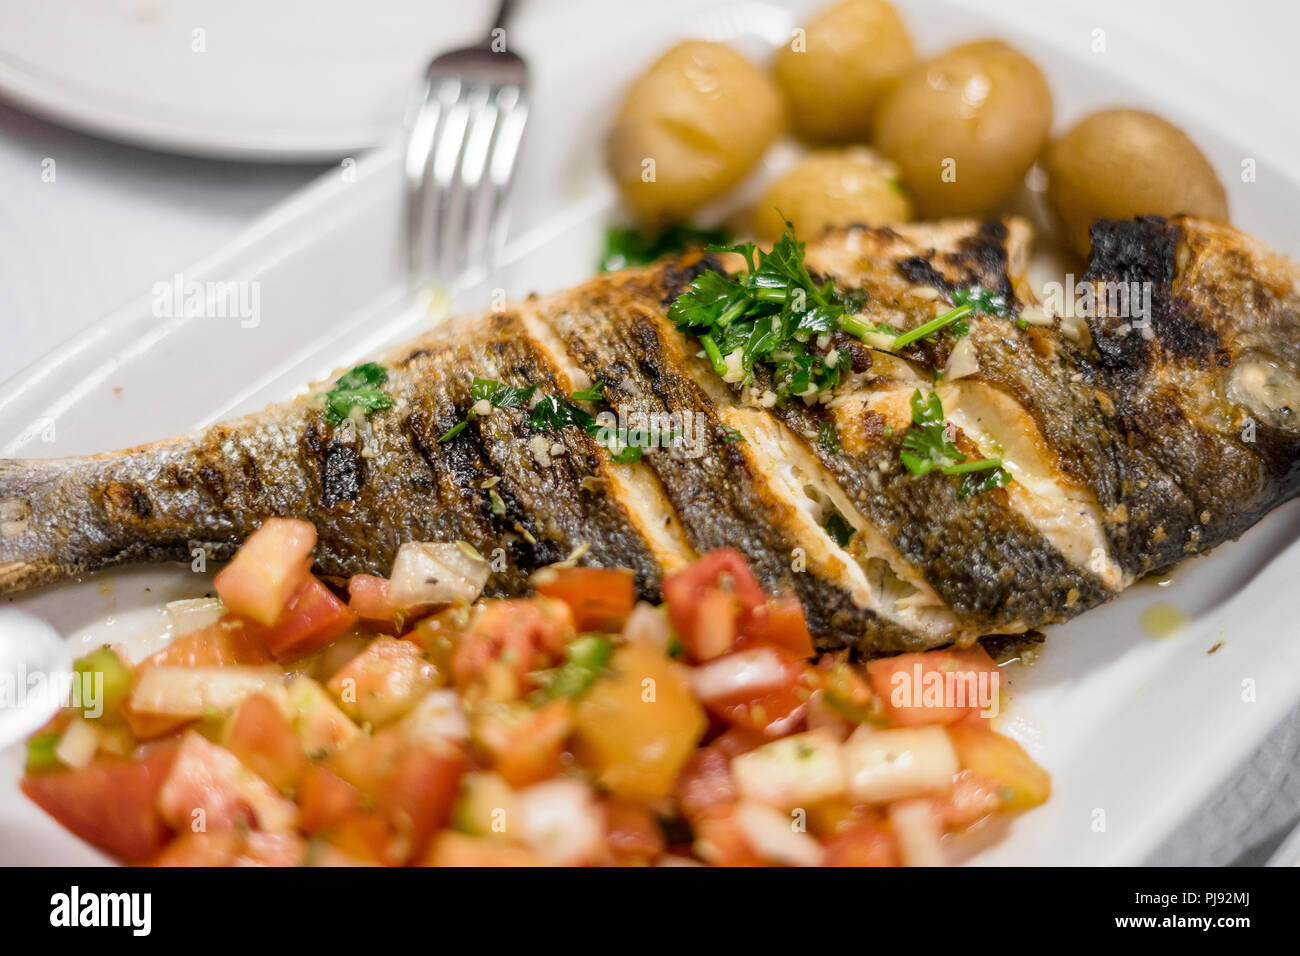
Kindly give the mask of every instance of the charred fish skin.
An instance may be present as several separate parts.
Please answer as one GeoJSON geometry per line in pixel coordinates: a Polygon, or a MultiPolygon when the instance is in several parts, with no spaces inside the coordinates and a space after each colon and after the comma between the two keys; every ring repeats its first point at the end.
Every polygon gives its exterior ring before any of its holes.
{"type": "Polygon", "coordinates": [[[1092,228],[1093,253],[1085,280],[1099,289],[1151,288],[1151,312],[1140,323],[1125,315],[1097,314],[1088,322],[1094,347],[1089,377],[1110,399],[1107,416],[1126,447],[1144,449],[1186,497],[1192,515],[1171,524],[1163,515],[1147,520],[1157,540],[1146,556],[1152,568],[1169,564],[1234,538],[1300,489],[1300,281],[1296,266],[1230,227],[1189,218],[1144,217],[1133,221],[1101,221],[1092,228]]]}
{"type": "Polygon", "coordinates": [[[413,540],[463,540],[488,557],[501,547],[506,560],[496,563],[489,594],[526,594],[531,572],[565,558],[583,543],[593,546],[590,562],[633,568],[644,593],[656,594],[660,570],[618,503],[583,488],[583,480],[609,466],[590,436],[573,429],[546,438],[565,446],[546,470],[538,469],[529,445],[530,428],[501,409],[488,418],[472,417],[471,369],[520,385],[559,391],[563,388],[514,317],[497,315],[462,323],[388,356],[391,390],[404,400],[390,415],[373,417],[360,430],[349,423],[331,427],[311,400],[302,400],[182,438],[121,453],[80,459],[3,463],[0,494],[24,514],[0,542],[0,588],[17,591],[81,572],[133,561],[191,561],[197,547],[215,559],[227,558],[267,517],[279,515],[312,521],[317,528],[316,568],[326,576],[387,572],[400,543],[413,540]],[[438,440],[460,420],[468,424],[455,443],[438,440]]]}

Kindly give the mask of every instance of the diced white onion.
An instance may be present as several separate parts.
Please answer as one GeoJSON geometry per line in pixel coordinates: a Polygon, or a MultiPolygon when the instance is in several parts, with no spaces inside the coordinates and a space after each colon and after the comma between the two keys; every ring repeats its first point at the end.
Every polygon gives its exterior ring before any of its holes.
{"type": "Polygon", "coordinates": [[[637,603],[624,625],[624,637],[628,642],[637,641],[645,641],[666,650],[672,638],[672,632],[664,610],[641,600],[637,603]]]}
{"type": "Polygon", "coordinates": [[[945,866],[947,861],[941,845],[939,824],[930,800],[906,800],[892,804],[888,810],[889,820],[898,842],[903,864],[910,867],[934,867],[945,866]]]}
{"type": "Polygon", "coordinates": [[[694,668],[691,673],[691,680],[697,697],[706,702],[722,699],[740,693],[757,693],[774,687],[785,681],[785,670],[783,662],[774,654],[763,647],[725,655],[694,668]]]}
{"type": "Polygon", "coordinates": [[[751,848],[766,861],[797,866],[819,866],[824,852],[815,839],[808,834],[795,829],[795,819],[789,814],[765,805],[743,801],[736,806],[734,813],[736,822],[751,848]]]}
{"type": "Polygon", "coordinates": [[[144,668],[136,682],[131,695],[131,708],[137,712],[185,717],[200,717],[213,711],[231,712],[252,692],[282,692],[282,672],[276,667],[229,666],[223,667],[188,667],[157,666],[144,668]]]}
{"type": "Polygon", "coordinates": [[[542,859],[553,865],[576,865],[597,861],[604,851],[604,832],[603,819],[589,787],[581,781],[570,779],[555,779],[528,787],[518,793],[524,840],[542,859]]]}
{"type": "Polygon", "coordinates": [[[956,752],[946,731],[941,727],[927,727],[878,730],[863,724],[842,745],[848,792],[852,801],[878,803],[947,789],[960,768],[956,752]]]}
{"type": "Polygon", "coordinates": [[[845,788],[845,777],[840,743],[830,731],[818,730],[794,735],[765,744],[732,760],[731,773],[742,798],[781,809],[800,807],[841,795],[845,788]]]}
{"type": "Polygon", "coordinates": [[[414,740],[445,739],[464,741],[469,739],[469,725],[461,708],[459,694],[453,689],[433,690],[424,696],[404,719],[409,734],[414,740]]]}
{"type": "Polygon", "coordinates": [[[56,745],[54,753],[58,760],[68,767],[77,768],[83,767],[90,763],[99,748],[100,735],[98,727],[89,721],[82,719],[76,719],[69,724],[56,745]]]}
{"type": "Polygon", "coordinates": [[[174,601],[166,603],[166,610],[171,623],[173,636],[178,637],[192,632],[216,623],[225,610],[220,598],[200,598],[174,601]]]}
{"type": "Polygon", "coordinates": [[[409,542],[401,545],[393,565],[389,586],[389,603],[398,608],[409,608],[432,604],[472,603],[479,596],[491,572],[488,563],[454,542],[409,542]]]}

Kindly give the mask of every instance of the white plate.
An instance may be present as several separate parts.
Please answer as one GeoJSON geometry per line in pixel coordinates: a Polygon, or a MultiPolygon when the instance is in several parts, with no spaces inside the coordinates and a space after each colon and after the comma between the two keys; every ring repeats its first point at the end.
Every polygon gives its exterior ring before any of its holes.
{"type": "MultiPolygon", "coordinates": [[[[171,151],[212,156],[282,160],[332,159],[383,143],[400,124],[414,83],[433,54],[484,38],[495,11],[495,0],[198,0],[3,0],[0,4],[0,93],[27,109],[93,133],[171,151]]],[[[544,2],[522,8],[508,28],[529,40],[519,48],[527,54],[561,38],[562,20],[549,16],[544,2]]]]}
{"type": "MultiPolygon", "coordinates": [[[[1004,724],[1053,772],[1055,793],[1047,805],[1015,820],[1006,838],[976,858],[987,863],[1139,863],[1300,698],[1300,642],[1295,638],[1294,582],[1300,574],[1300,506],[1274,513],[1240,541],[1188,564],[1165,589],[1145,585],[1053,632],[1038,665],[1011,674],[1013,702],[1004,724]],[[1191,618],[1183,634],[1160,642],[1143,635],[1137,619],[1155,600],[1169,601],[1191,618]]],[[[260,282],[261,322],[248,330],[232,319],[156,319],[148,298],[113,315],[11,382],[0,396],[0,457],[88,453],[163,437],[291,395],[306,382],[428,324],[427,304],[412,304],[403,290],[399,168],[391,147],[331,175],[272,213],[233,246],[186,272],[185,279],[260,282]]],[[[689,34],[733,41],[755,56],[788,35],[792,11],[817,3],[703,3],[698,0],[664,0],[618,24],[532,58],[537,82],[536,122],[527,142],[508,263],[490,283],[465,284],[453,294],[455,308],[480,307],[498,287],[510,297],[562,287],[589,276],[614,204],[601,169],[598,137],[621,84],[674,38],[689,34]]],[[[1172,81],[1157,57],[1113,55],[1101,63],[1055,44],[1052,25],[1021,10],[1006,24],[946,0],[916,0],[906,7],[913,32],[928,51],[970,36],[997,34],[1032,49],[1051,80],[1062,122],[1097,104],[1123,102],[1149,106],[1185,126],[1222,172],[1237,223],[1293,254],[1300,185],[1256,136],[1248,152],[1228,137],[1251,122],[1239,111],[1213,112],[1221,97],[1194,77],[1172,81]],[[1235,174],[1244,155],[1257,159],[1260,182],[1246,186],[1235,174]]],[[[202,593],[208,582],[185,569],[143,568],[96,575],[83,582],[19,596],[0,610],[0,630],[49,623],[75,647],[108,640],[160,641],[164,631],[156,609],[163,600],[202,593]]],[[[102,860],[17,794],[20,750],[11,748],[0,766],[0,863],[58,863],[102,860]]]]}

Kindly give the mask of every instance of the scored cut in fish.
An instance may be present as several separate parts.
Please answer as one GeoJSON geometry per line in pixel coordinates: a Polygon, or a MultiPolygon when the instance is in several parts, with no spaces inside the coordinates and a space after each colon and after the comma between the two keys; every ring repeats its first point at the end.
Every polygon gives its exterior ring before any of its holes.
{"type": "Polygon", "coordinates": [[[292,402],[169,441],[82,459],[0,461],[0,593],[46,584],[79,572],[135,561],[189,560],[195,546],[225,558],[268,516],[302,517],[317,526],[316,570],[326,576],[386,572],[405,541],[461,540],[499,558],[486,593],[524,594],[533,571],[578,552],[584,565],[630,567],[643,597],[656,598],[661,578],[709,549],[732,545],[749,559],[765,588],[792,590],[802,601],[818,648],[855,647],[866,653],[921,649],[1042,628],[1104,602],[1138,578],[1234,537],[1297,491],[1300,432],[1300,270],[1239,231],[1199,220],[1152,218],[1096,223],[1085,289],[1094,293],[1086,321],[1046,315],[1024,279],[1030,229],[1019,219],[838,230],[807,246],[808,268],[865,293],[864,317],[906,331],[950,308],[954,291],[977,284],[1008,299],[1010,316],[973,314],[967,339],[936,336],[895,355],[836,332],[828,346],[845,350],[855,371],[819,400],[775,403],[762,378],[746,387],[724,381],[667,318],[668,307],[701,271],[725,267],[714,255],[687,254],[650,268],[603,275],[570,290],[450,322],[379,357],[395,407],[332,427],[322,412],[323,383],[292,402]],[[533,430],[524,407],[471,416],[475,376],[565,397],[598,382],[605,402],[585,407],[674,425],[674,448],[652,448],[636,463],[620,464],[581,428],[533,430]],[[1002,460],[1013,482],[962,500],[955,476],[910,474],[899,459],[913,392],[938,392],[957,448],[1002,460]],[[853,533],[843,545],[825,526],[833,514],[853,533]],[[817,440],[826,422],[836,425],[837,443],[817,440]],[[456,423],[469,421],[452,440],[439,441],[456,423]]]}

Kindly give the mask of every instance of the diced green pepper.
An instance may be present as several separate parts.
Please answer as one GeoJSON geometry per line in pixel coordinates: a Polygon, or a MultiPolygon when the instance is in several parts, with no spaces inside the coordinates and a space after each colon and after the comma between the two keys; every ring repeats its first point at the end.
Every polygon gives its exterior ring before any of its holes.
{"type": "Polygon", "coordinates": [[[72,667],[78,678],[79,704],[85,717],[89,719],[102,719],[115,716],[128,697],[134,684],[135,674],[131,667],[121,660],[111,647],[106,645],[77,660],[72,667]]]}
{"type": "Polygon", "coordinates": [[[603,635],[587,635],[570,642],[566,649],[566,662],[560,666],[544,673],[541,680],[546,696],[551,698],[580,696],[599,676],[613,651],[613,642],[603,635]]]}
{"type": "Polygon", "coordinates": [[[27,751],[26,772],[31,773],[54,769],[61,765],[55,753],[55,750],[62,735],[52,732],[38,732],[27,740],[27,751]]]}

